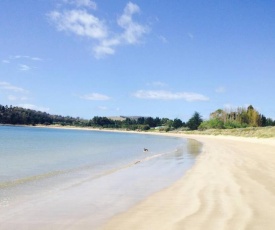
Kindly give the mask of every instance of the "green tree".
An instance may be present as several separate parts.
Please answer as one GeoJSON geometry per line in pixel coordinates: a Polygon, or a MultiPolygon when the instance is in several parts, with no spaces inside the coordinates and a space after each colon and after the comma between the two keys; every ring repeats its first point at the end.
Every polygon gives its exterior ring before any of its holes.
{"type": "Polygon", "coordinates": [[[218,118],[213,118],[207,121],[203,121],[198,128],[199,130],[212,129],[223,129],[224,127],[224,122],[222,121],[218,118]]]}
{"type": "Polygon", "coordinates": [[[261,120],[260,117],[261,119],[259,112],[254,109],[252,105],[251,105],[247,108],[247,112],[249,121],[249,125],[254,127],[258,127],[260,124],[261,120]]]}
{"type": "Polygon", "coordinates": [[[154,120],[156,121],[154,121],[156,126],[160,126],[161,124],[161,119],[158,117],[157,116],[154,120]]]}
{"type": "Polygon", "coordinates": [[[173,120],[172,126],[174,126],[172,127],[176,129],[182,127],[183,123],[180,119],[176,118],[173,120]]]}
{"type": "Polygon", "coordinates": [[[197,112],[195,112],[192,117],[188,120],[187,125],[188,128],[192,130],[197,130],[200,125],[203,121],[200,114],[197,112]]]}
{"type": "Polygon", "coordinates": [[[145,118],[145,124],[149,126],[150,127],[156,127],[156,126],[154,118],[150,117],[146,117],[148,118],[145,118]]]}

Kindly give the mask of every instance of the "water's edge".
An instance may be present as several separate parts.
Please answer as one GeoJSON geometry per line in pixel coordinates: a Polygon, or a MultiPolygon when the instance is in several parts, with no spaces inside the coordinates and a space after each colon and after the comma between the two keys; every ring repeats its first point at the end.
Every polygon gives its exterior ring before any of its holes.
{"type": "MultiPolygon", "coordinates": [[[[126,211],[131,207],[155,193],[165,188],[170,186],[183,176],[186,171],[191,168],[195,161],[196,157],[201,151],[201,144],[195,140],[176,137],[176,141],[181,140],[182,144],[164,152],[154,151],[148,154],[146,153],[138,154],[135,158],[125,161],[121,164],[116,164],[115,167],[105,167],[103,171],[98,170],[95,174],[93,166],[87,165],[81,168],[61,170],[29,177],[25,177],[22,179],[6,181],[0,183],[0,194],[2,197],[0,204],[0,222],[5,223],[7,216],[12,216],[16,220],[14,224],[20,224],[20,218],[24,218],[24,222],[28,224],[21,229],[33,229],[43,222],[44,226],[53,226],[61,221],[64,215],[71,221],[88,221],[88,225],[95,228],[101,225],[114,215],[126,211]],[[35,204],[35,210],[29,207],[30,203],[35,204]],[[40,212],[44,213],[42,218],[36,214],[40,212]],[[16,198],[10,198],[9,194],[13,194],[16,198]],[[68,212],[68,206],[74,210],[68,212]],[[26,212],[21,211],[25,209],[30,211],[26,212]]],[[[156,135],[152,135],[159,139],[157,142],[166,140],[165,138],[156,135]]],[[[125,132],[124,135],[134,134],[125,132]]],[[[149,139],[149,143],[155,139],[149,139]]],[[[5,227],[13,227],[8,225],[5,227]]]]}

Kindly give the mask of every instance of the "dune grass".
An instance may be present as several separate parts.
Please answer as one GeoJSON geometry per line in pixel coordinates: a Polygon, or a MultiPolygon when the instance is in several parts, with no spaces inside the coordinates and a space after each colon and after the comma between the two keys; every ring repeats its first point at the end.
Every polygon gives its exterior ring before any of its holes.
{"type": "Polygon", "coordinates": [[[202,131],[194,130],[196,131],[178,131],[178,133],[191,134],[210,135],[221,135],[234,136],[247,137],[266,138],[275,138],[275,126],[271,126],[273,127],[251,127],[245,128],[225,129],[210,129],[202,131]]]}

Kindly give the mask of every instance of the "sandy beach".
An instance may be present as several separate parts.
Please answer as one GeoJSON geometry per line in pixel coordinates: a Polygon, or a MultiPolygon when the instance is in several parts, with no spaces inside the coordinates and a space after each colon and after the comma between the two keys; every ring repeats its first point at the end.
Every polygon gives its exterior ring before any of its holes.
{"type": "MultiPolygon", "coordinates": [[[[0,229],[7,229],[33,229],[75,229],[79,230],[94,229],[109,230],[152,230],[156,229],[161,230],[185,230],[233,230],[275,230],[275,138],[264,139],[224,136],[213,136],[160,133],[150,133],[156,135],[165,135],[193,139],[203,143],[202,153],[197,158],[195,165],[181,178],[170,186],[142,200],[133,206],[122,208],[120,214],[114,214],[112,207],[112,201],[107,192],[104,200],[106,207],[103,214],[109,217],[104,220],[103,225],[94,224],[96,218],[101,218],[102,213],[98,212],[94,200],[96,195],[92,192],[98,190],[107,191],[117,181],[116,176],[120,181],[121,177],[118,173],[111,180],[99,184],[89,182],[55,194],[49,195],[42,199],[39,197],[31,202],[24,203],[0,214],[0,229]]],[[[124,181],[130,181],[137,176],[138,171],[133,169],[132,174],[128,174],[124,181]]],[[[119,195],[121,193],[120,200],[124,202],[123,189],[120,185],[119,195]]],[[[98,198],[97,202],[102,203],[98,198]]]]}
{"type": "Polygon", "coordinates": [[[271,230],[275,229],[275,139],[259,139],[235,137],[211,136],[189,136],[188,134],[187,138],[193,138],[203,143],[203,151],[197,160],[196,164],[188,171],[186,175],[172,186],[155,194],[131,208],[128,211],[115,216],[100,229],[107,230],[126,230],[130,229],[149,230],[153,229],[164,230],[170,229],[191,230],[226,230],[224,229],[233,230],[271,230]]]}

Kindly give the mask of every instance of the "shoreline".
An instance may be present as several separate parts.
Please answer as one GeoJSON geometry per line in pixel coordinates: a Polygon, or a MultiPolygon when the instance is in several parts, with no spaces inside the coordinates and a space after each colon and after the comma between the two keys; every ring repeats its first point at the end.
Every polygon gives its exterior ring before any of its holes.
{"type": "Polygon", "coordinates": [[[126,133],[143,134],[163,135],[166,136],[176,136],[184,138],[188,138],[192,136],[207,136],[211,137],[234,138],[256,139],[263,140],[275,140],[275,126],[263,127],[257,127],[259,128],[252,127],[246,128],[224,129],[213,129],[202,131],[194,130],[196,131],[177,131],[177,130],[166,132],[157,130],[153,131],[148,130],[150,131],[134,130],[105,128],[85,127],[72,126],[52,125],[22,125],[4,124],[0,124],[0,126],[22,127],[39,128],[60,129],[90,131],[114,132],[126,133]],[[257,130],[253,134],[253,130],[257,130]]]}
{"type": "Polygon", "coordinates": [[[132,229],[145,230],[149,229],[196,230],[207,229],[205,230],[244,229],[254,230],[258,229],[273,230],[275,226],[274,214],[275,210],[275,139],[259,139],[251,138],[212,136],[188,135],[187,138],[191,138],[201,142],[203,145],[203,151],[196,161],[195,165],[178,181],[171,186],[154,194],[127,211],[117,215],[112,218],[104,225],[99,229],[106,230],[121,230],[132,229]]]}
{"type": "MultiPolygon", "coordinates": [[[[43,188],[43,184],[48,185],[52,182],[61,181],[60,186],[54,187],[50,187],[40,192],[28,195],[28,190],[21,192],[19,187],[14,189],[15,193],[18,188],[20,197],[14,200],[4,196],[6,192],[13,194],[13,190],[1,191],[4,195],[2,200],[0,200],[0,228],[7,229],[20,225],[22,229],[33,229],[37,228],[48,229],[52,226],[56,226],[60,229],[67,229],[69,228],[82,229],[83,223],[87,227],[95,229],[102,218],[110,218],[116,213],[124,211],[158,191],[171,185],[181,177],[184,169],[183,152],[174,150],[176,145],[172,145],[168,152],[163,152],[163,154],[155,154],[159,151],[164,151],[165,147],[157,150],[154,146],[160,144],[162,137],[151,137],[139,136],[138,140],[148,139],[152,145],[149,147],[152,152],[148,154],[143,153],[143,148],[140,148],[140,154],[138,159],[142,159],[142,163],[137,165],[134,160],[124,167],[116,168],[115,173],[101,174],[105,176],[94,178],[93,180],[91,175],[81,181],[80,178],[82,173],[89,175],[86,171],[80,171],[75,181],[62,184],[62,177],[65,179],[71,176],[66,174],[56,177],[51,177],[44,181],[26,185],[26,187],[43,188]],[[153,145],[150,140],[155,140],[153,145]]],[[[22,130],[25,132],[32,132],[36,133],[36,129],[26,128],[11,129],[11,131],[16,130],[22,130]]],[[[74,136],[74,132],[63,132],[59,131],[60,136],[64,133],[69,134],[74,136]]],[[[131,137],[126,134],[121,136],[127,139],[131,137]]],[[[185,159],[187,169],[191,167],[185,159]]],[[[175,143],[179,144],[182,142],[179,138],[175,143]]],[[[80,135],[91,136],[88,132],[80,135]]],[[[46,133],[52,133],[49,129],[46,133]]],[[[193,164],[193,158],[189,161],[193,164]]],[[[101,135],[95,133],[92,135],[101,135]]],[[[183,149],[187,148],[183,145],[183,149]]]]}
{"type": "MultiPolygon", "coordinates": [[[[225,230],[238,229],[261,230],[259,229],[271,230],[275,229],[275,222],[274,218],[275,208],[275,138],[252,138],[248,137],[200,135],[176,133],[142,132],[115,130],[110,130],[90,129],[70,127],[54,127],[34,126],[36,127],[95,131],[118,132],[137,134],[162,135],[196,140],[203,144],[203,148],[201,153],[197,158],[195,164],[186,172],[184,176],[170,186],[153,194],[127,210],[108,219],[101,225],[99,229],[106,230],[121,230],[136,229],[140,230],[157,229],[164,230],[168,229],[175,230],[225,230]]],[[[66,229],[90,229],[89,220],[93,215],[91,214],[86,218],[70,222],[66,229]]]]}

